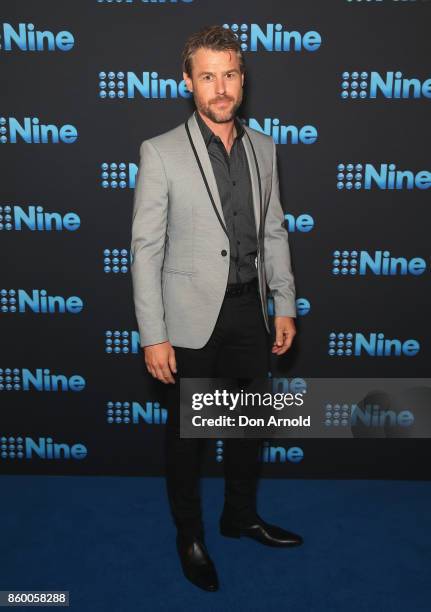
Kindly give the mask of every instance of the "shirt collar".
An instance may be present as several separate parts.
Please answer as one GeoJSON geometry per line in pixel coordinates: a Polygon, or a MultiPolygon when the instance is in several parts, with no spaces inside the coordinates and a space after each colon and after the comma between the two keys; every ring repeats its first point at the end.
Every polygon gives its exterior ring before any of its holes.
{"type": "MultiPolygon", "coordinates": [[[[197,110],[195,110],[195,115],[207,148],[215,134],[209,127],[206,123],[201,117],[197,110]]],[[[234,119],[234,123],[236,128],[237,134],[237,138],[241,139],[244,135],[245,131],[244,127],[241,121],[235,115],[234,119]]]]}

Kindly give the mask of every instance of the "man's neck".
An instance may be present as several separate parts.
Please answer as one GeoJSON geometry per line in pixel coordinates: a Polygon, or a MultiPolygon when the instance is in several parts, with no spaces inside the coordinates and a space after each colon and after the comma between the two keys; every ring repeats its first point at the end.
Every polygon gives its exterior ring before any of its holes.
{"type": "Polygon", "coordinates": [[[215,135],[219,137],[228,151],[229,151],[237,134],[234,119],[227,122],[220,123],[212,122],[209,118],[205,116],[196,109],[196,111],[209,128],[212,130],[215,135]]]}

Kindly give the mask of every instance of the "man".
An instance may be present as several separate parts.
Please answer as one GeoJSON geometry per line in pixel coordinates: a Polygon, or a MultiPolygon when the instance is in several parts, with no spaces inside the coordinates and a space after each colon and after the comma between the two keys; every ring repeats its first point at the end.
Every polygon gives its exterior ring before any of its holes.
{"type": "MultiPolygon", "coordinates": [[[[235,115],[243,97],[244,61],[236,34],[220,26],[209,26],[188,38],[183,53],[183,77],[197,107],[186,122],[169,131],[143,142],[135,192],[132,231],[132,273],[135,308],[147,369],[153,377],[164,384],[169,414],[166,430],[166,479],[168,496],[177,531],[177,548],[185,577],[199,587],[211,591],[218,589],[218,574],[205,546],[198,485],[203,439],[179,438],[179,377],[267,377],[270,364],[270,331],[267,307],[267,284],[272,293],[275,309],[273,355],[283,355],[290,347],[295,334],[295,291],[288,241],[280,199],[275,144],[272,138],[244,126],[235,115]]],[[[230,537],[248,536],[270,546],[293,546],[303,542],[300,536],[263,521],[256,511],[256,491],[260,439],[230,439],[224,442],[225,501],[220,523],[221,534],[230,537]]]]}

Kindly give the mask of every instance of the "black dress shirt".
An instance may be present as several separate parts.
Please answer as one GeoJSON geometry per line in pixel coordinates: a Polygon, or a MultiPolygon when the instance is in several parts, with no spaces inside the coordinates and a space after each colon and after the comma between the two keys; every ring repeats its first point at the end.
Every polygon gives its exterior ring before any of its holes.
{"type": "Polygon", "coordinates": [[[197,111],[194,111],[207,148],[216,180],[221,201],[230,244],[230,259],[228,283],[241,283],[249,281],[258,276],[255,261],[257,254],[257,241],[256,226],[253,208],[252,193],[250,174],[247,158],[242,139],[245,133],[244,127],[236,116],[234,120],[237,133],[229,154],[220,138],[209,128],[197,111]]]}

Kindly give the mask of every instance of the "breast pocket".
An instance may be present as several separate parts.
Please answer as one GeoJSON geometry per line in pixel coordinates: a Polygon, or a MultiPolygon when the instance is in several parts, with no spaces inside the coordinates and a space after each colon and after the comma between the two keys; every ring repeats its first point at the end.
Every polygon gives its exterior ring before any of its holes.
{"type": "Polygon", "coordinates": [[[192,276],[193,272],[191,271],[175,269],[176,268],[165,267],[163,271],[164,271],[165,274],[181,274],[185,275],[192,276]]]}

